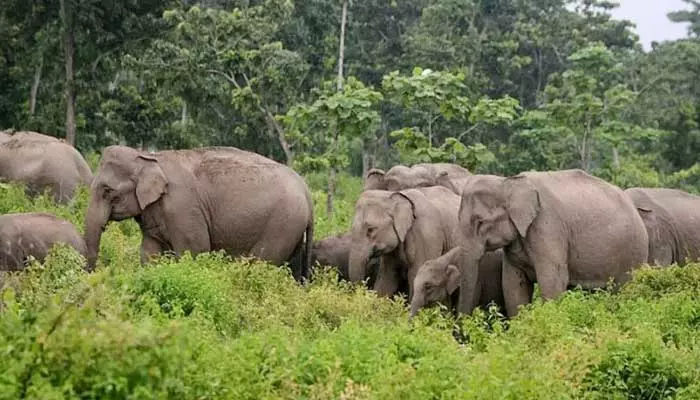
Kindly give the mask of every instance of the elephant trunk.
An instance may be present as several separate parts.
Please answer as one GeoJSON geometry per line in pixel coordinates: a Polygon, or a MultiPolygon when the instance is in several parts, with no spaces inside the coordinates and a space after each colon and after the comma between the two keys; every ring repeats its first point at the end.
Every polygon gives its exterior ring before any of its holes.
{"type": "Polygon", "coordinates": [[[110,213],[109,205],[97,192],[93,190],[86,214],[85,223],[85,241],[87,249],[87,271],[93,271],[95,267],[99,250],[102,233],[109,219],[110,213]]]}
{"type": "Polygon", "coordinates": [[[462,313],[469,314],[476,308],[479,300],[477,296],[477,287],[479,276],[479,266],[481,259],[485,253],[485,244],[475,241],[466,246],[462,246],[464,250],[463,257],[460,263],[460,293],[459,298],[458,311],[462,313]]]}
{"type": "Polygon", "coordinates": [[[409,321],[413,319],[414,317],[418,312],[425,304],[424,297],[421,293],[414,293],[410,306],[410,312],[409,321]]]}
{"type": "Polygon", "coordinates": [[[352,246],[349,255],[349,278],[350,282],[358,282],[363,280],[366,278],[367,266],[370,256],[371,250],[369,245],[364,244],[362,245],[352,246]]]}

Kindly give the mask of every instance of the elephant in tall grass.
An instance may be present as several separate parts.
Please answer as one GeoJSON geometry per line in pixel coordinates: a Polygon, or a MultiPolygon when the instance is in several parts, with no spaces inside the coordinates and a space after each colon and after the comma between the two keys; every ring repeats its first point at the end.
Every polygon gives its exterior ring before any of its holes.
{"type": "Polygon", "coordinates": [[[634,203],[620,188],[581,170],[563,170],[550,172],[526,172],[510,177],[479,175],[469,180],[462,192],[459,214],[459,242],[465,251],[462,261],[460,288],[460,312],[470,313],[478,301],[475,286],[479,281],[479,262],[486,251],[504,249],[502,278],[507,316],[516,316],[519,306],[531,302],[534,282],[538,283],[544,300],[555,298],[569,288],[581,285],[584,289],[605,288],[610,278],[617,284],[624,284],[629,278],[629,272],[648,260],[648,237],[646,229],[634,203]]]}
{"type": "Polygon", "coordinates": [[[38,262],[43,262],[52,246],[61,243],[71,246],[82,256],[86,256],[86,245],[82,236],[71,222],[49,213],[39,212],[29,212],[25,213],[13,213],[0,215],[0,270],[13,271],[23,269],[29,257],[34,257],[38,262]]]}
{"type": "Polygon", "coordinates": [[[67,203],[73,198],[79,186],[90,186],[93,176],[89,166],[80,153],[72,146],[62,140],[35,132],[27,131],[16,132],[12,135],[8,135],[6,130],[0,143],[0,179],[7,181],[24,183],[28,196],[36,196],[48,189],[57,203],[67,203]]]}
{"type": "Polygon", "coordinates": [[[313,239],[313,207],[309,189],[302,177],[289,167],[257,154],[232,147],[218,147],[145,153],[125,146],[110,146],[104,149],[101,162],[91,188],[91,197],[87,211],[85,225],[88,266],[93,269],[97,259],[102,233],[108,222],[134,218],[140,226],[143,236],[141,247],[141,262],[145,263],[153,255],[170,250],[179,256],[186,250],[194,254],[222,249],[232,256],[254,256],[278,265],[290,260],[294,277],[299,280],[308,275],[313,239]]]}
{"type": "Polygon", "coordinates": [[[636,187],[624,190],[637,207],[646,227],[649,238],[649,250],[648,263],[663,266],[674,264],[683,265],[690,261],[697,261],[700,257],[700,197],[677,189],[659,188],[646,188],[636,187]]]}

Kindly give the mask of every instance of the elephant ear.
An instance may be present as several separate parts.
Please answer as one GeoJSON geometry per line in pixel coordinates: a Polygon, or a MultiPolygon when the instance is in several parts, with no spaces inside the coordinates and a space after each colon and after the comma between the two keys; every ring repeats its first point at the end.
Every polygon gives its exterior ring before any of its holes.
{"type": "Polygon", "coordinates": [[[460,272],[457,266],[450,264],[447,268],[447,275],[446,280],[447,284],[446,287],[448,294],[452,295],[459,287],[461,277],[460,272]]]}
{"type": "Polygon", "coordinates": [[[143,160],[142,166],[137,174],[136,185],[136,195],[139,205],[142,210],[159,199],[162,195],[166,193],[168,184],[167,179],[163,171],[160,167],[156,158],[139,154],[138,158],[143,160]]]}
{"type": "Polygon", "coordinates": [[[523,174],[508,178],[505,182],[505,190],[506,208],[511,219],[521,237],[525,237],[528,229],[538,214],[541,208],[539,193],[523,174]]]}
{"type": "Polygon", "coordinates": [[[403,192],[395,192],[389,197],[394,200],[393,205],[393,209],[391,213],[393,221],[393,226],[398,238],[402,242],[404,242],[409,230],[412,226],[415,219],[415,205],[412,199],[403,192]]]}

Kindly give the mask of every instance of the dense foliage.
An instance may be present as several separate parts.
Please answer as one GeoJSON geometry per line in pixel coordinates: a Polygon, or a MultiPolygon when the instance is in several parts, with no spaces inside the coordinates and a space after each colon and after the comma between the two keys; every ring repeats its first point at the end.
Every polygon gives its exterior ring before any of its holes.
{"type": "Polygon", "coordinates": [[[0,128],[31,129],[62,137],[75,125],[77,147],[86,154],[116,142],[143,148],[184,148],[207,145],[234,145],[266,155],[306,171],[344,170],[358,176],[372,166],[387,168],[398,162],[453,161],[477,171],[509,175],[528,169],[582,168],[622,186],[673,186],[695,191],[699,177],[696,155],[700,149],[700,113],[698,7],[668,14],[672,21],[689,24],[689,38],[655,44],[645,52],[628,21],[613,19],[608,12],[617,5],[604,0],[369,0],[348,2],[342,91],[336,88],[343,0],[162,0],[114,2],[100,0],[47,2],[6,0],[0,8],[0,128]]]}
{"type": "MultiPolygon", "coordinates": [[[[23,272],[5,275],[0,295],[0,350],[3,354],[0,398],[58,399],[63,398],[102,399],[144,398],[153,399],[231,398],[242,399],[371,399],[482,398],[693,399],[700,395],[700,282],[700,265],[642,270],[619,293],[570,291],[556,301],[543,303],[538,299],[511,321],[505,321],[496,310],[479,311],[458,321],[439,308],[427,308],[410,324],[405,301],[381,298],[360,286],[337,282],[337,274],[331,269],[318,269],[309,285],[298,286],[287,269],[243,259],[233,261],[219,252],[175,260],[166,258],[142,268],[137,262],[140,234],[133,220],[109,224],[102,243],[101,268],[89,275],[82,270],[84,260],[71,249],[55,247],[44,265],[35,263],[23,272]]],[[[0,212],[44,210],[59,214],[81,227],[87,195],[84,191],[74,204],[58,207],[44,198],[29,201],[16,185],[0,187],[0,212]]],[[[347,229],[352,201],[360,189],[360,179],[340,175],[338,214],[333,223],[318,220],[320,236],[347,229]]],[[[319,209],[324,207],[323,176],[308,176],[319,209]]]]}

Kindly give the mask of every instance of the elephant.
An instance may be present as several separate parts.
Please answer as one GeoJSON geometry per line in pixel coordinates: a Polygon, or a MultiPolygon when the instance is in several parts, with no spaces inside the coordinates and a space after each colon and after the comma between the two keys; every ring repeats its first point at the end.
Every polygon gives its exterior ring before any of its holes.
{"type": "Polygon", "coordinates": [[[471,174],[468,170],[456,164],[444,163],[420,163],[409,167],[402,165],[396,165],[385,172],[379,169],[372,169],[368,172],[365,182],[364,190],[381,190],[396,191],[413,188],[434,186],[437,185],[437,178],[442,172],[450,173],[450,176],[455,178],[460,177],[470,176],[471,174]]]}
{"type": "Polygon", "coordinates": [[[502,280],[506,312],[509,317],[517,315],[519,306],[531,302],[534,282],[538,283],[544,300],[553,299],[568,289],[579,285],[586,290],[606,287],[610,278],[618,285],[627,282],[631,270],[646,262],[648,254],[648,234],[641,218],[631,199],[618,187],[579,169],[523,172],[514,176],[475,175],[464,187],[460,201],[458,242],[464,249],[465,255],[462,260],[460,287],[460,312],[471,313],[477,301],[475,286],[478,281],[478,263],[485,251],[504,248],[502,280]]]}
{"type": "Polygon", "coordinates": [[[386,186],[384,180],[385,171],[377,168],[373,168],[368,171],[366,176],[364,182],[363,190],[386,190],[386,186]]]}
{"type": "Polygon", "coordinates": [[[677,189],[632,187],[624,191],[631,198],[644,222],[649,238],[649,250],[648,263],[652,265],[665,266],[673,264],[684,265],[690,261],[697,261],[700,257],[700,197],[677,189]]]}
{"type": "Polygon", "coordinates": [[[82,236],[72,223],[49,213],[39,212],[29,212],[27,213],[15,213],[0,215],[0,268],[4,271],[15,271],[23,269],[29,256],[33,256],[38,262],[43,262],[52,246],[58,243],[69,245],[85,258],[86,254],[86,245],[82,236]]]}
{"type": "Polygon", "coordinates": [[[349,273],[350,281],[355,282],[363,280],[367,274],[368,260],[373,257],[380,257],[379,270],[373,288],[380,296],[390,296],[400,293],[406,293],[411,299],[413,282],[419,266],[428,260],[437,258],[453,246],[453,234],[456,224],[460,197],[443,187],[435,186],[396,191],[369,190],[362,193],[356,203],[351,232],[352,242],[349,257],[349,273]]]}
{"type": "Polygon", "coordinates": [[[436,181],[436,185],[443,186],[449,189],[456,194],[461,196],[463,188],[467,183],[473,175],[465,176],[454,176],[450,175],[447,171],[443,171],[438,174],[436,181]]]}
{"type": "MultiPolygon", "coordinates": [[[[348,266],[349,258],[349,253],[352,241],[351,240],[351,232],[347,232],[340,235],[333,236],[320,240],[314,242],[312,248],[312,265],[317,264],[331,266],[335,267],[338,271],[340,280],[349,280],[348,266]]],[[[369,260],[368,269],[368,287],[373,287],[379,265],[379,257],[374,257],[369,260]]]]}
{"type": "Polygon", "coordinates": [[[298,280],[308,277],[313,239],[313,207],[310,191],[302,177],[289,167],[258,154],[233,147],[210,147],[186,150],[168,150],[147,153],[125,146],[113,145],[105,148],[93,183],[85,220],[85,229],[88,265],[91,271],[95,268],[102,233],[108,222],[134,218],[139,225],[143,236],[141,247],[141,264],[147,263],[153,256],[167,251],[179,258],[185,250],[193,255],[222,249],[231,256],[253,256],[277,265],[290,261],[294,278],[298,280]]]}
{"type": "MultiPolygon", "coordinates": [[[[414,292],[410,307],[410,319],[414,317],[420,309],[433,303],[438,302],[449,306],[452,311],[456,311],[459,301],[461,273],[459,269],[463,255],[464,249],[459,246],[455,246],[446,253],[437,258],[427,261],[419,267],[413,286],[414,292]]],[[[477,301],[476,305],[485,308],[491,303],[496,304],[501,310],[505,310],[504,296],[502,288],[502,265],[503,249],[498,249],[494,251],[487,251],[480,260],[478,279],[475,286],[477,301]]]]}
{"type": "Polygon", "coordinates": [[[50,136],[28,131],[21,131],[13,134],[6,141],[0,141],[0,179],[24,183],[27,195],[36,197],[48,188],[55,201],[60,204],[65,204],[72,200],[80,185],[90,187],[93,177],[90,167],[82,156],[74,147],[63,141],[50,136]]]}

